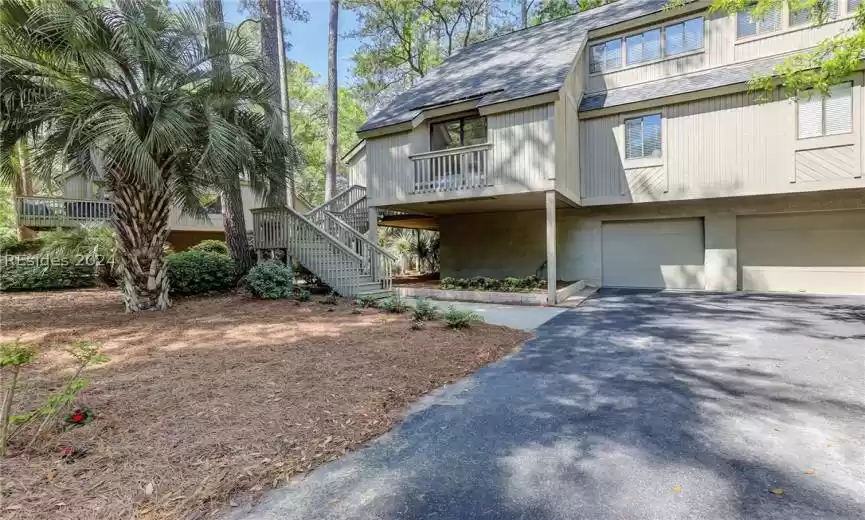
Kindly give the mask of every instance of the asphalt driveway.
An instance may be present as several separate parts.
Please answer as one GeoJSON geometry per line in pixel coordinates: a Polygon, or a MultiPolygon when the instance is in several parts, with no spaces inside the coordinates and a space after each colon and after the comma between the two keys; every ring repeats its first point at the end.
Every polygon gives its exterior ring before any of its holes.
{"type": "Polygon", "coordinates": [[[272,492],[252,510],[235,509],[233,518],[264,519],[727,519],[806,519],[865,518],[865,299],[831,297],[608,292],[553,318],[515,355],[425,399],[396,430],[365,448],[272,492]]]}

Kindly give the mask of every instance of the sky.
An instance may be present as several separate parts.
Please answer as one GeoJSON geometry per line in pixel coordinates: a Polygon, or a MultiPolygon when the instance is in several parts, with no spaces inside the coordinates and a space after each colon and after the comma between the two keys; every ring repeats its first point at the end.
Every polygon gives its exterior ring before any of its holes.
{"type": "MultiPolygon", "coordinates": [[[[314,72],[320,75],[320,82],[327,82],[327,61],[329,0],[296,0],[309,14],[309,22],[287,22],[291,47],[287,55],[289,59],[306,64],[314,72]]],[[[339,18],[338,60],[338,77],[340,85],[347,85],[351,83],[350,71],[352,64],[351,58],[359,43],[356,39],[346,37],[345,34],[356,29],[358,20],[353,12],[341,8],[339,18]]],[[[235,24],[244,20],[247,15],[239,13],[239,2],[235,0],[223,0],[225,20],[235,24]]]]}

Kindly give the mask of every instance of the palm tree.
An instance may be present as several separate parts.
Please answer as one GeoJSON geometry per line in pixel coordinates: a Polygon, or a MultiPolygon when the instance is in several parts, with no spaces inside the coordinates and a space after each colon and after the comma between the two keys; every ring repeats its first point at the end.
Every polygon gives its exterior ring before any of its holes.
{"type": "Polygon", "coordinates": [[[188,213],[204,215],[199,196],[218,185],[215,178],[239,171],[248,174],[253,191],[263,192],[272,180],[267,173],[273,159],[287,152],[276,127],[280,108],[271,104],[273,89],[252,45],[232,32],[219,50],[205,44],[206,22],[201,10],[190,8],[178,12],[145,0],[117,0],[108,8],[87,0],[42,1],[38,0],[5,0],[0,3],[0,110],[5,116],[0,122],[0,168],[8,169],[8,144],[17,142],[23,135],[36,135],[31,160],[34,175],[48,175],[53,164],[63,164],[70,175],[101,176],[114,202],[121,293],[128,312],[169,307],[169,285],[162,251],[169,231],[169,211],[175,203],[188,213]],[[232,81],[214,82],[214,60],[228,55],[232,81]],[[222,116],[228,106],[233,111],[231,120],[222,116]]]}
{"type": "Polygon", "coordinates": [[[338,27],[339,0],[330,0],[328,52],[328,113],[326,158],[325,201],[335,196],[336,187],[337,153],[338,144],[337,142],[338,84],[337,57],[338,27]]]}

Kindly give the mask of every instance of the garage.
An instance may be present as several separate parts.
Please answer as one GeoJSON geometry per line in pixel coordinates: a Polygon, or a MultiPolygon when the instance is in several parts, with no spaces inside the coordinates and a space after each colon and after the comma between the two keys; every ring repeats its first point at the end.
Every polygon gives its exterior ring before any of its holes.
{"type": "Polygon", "coordinates": [[[850,211],[743,216],[737,218],[738,251],[740,289],[748,291],[785,292],[801,292],[831,294],[865,294],[865,210],[850,211]]]}
{"type": "Polygon", "coordinates": [[[602,223],[602,277],[604,286],[613,287],[687,289],[704,289],[704,253],[703,222],[701,218],[680,219],[625,221],[607,221],[602,223]]]}

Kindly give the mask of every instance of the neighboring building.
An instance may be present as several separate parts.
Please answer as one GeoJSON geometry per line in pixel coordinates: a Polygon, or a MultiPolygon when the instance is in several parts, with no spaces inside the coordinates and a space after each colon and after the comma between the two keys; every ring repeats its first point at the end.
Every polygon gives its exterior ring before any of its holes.
{"type": "Polygon", "coordinates": [[[549,280],[583,280],[597,286],[865,294],[865,195],[863,131],[862,70],[831,89],[831,97],[807,96],[789,100],[776,91],[766,103],[748,90],[747,81],[757,73],[769,73],[786,56],[809,48],[849,26],[856,1],[833,3],[832,22],[811,26],[807,14],[779,10],[756,22],[746,14],[709,13],[706,0],[667,10],[667,0],[621,0],[604,7],[477,43],[454,55],[365,123],[358,133],[366,142],[349,153],[353,179],[367,186],[366,203],[372,224],[387,210],[397,210],[389,225],[411,222],[441,230],[441,276],[524,276],[544,271],[549,280]]]}

